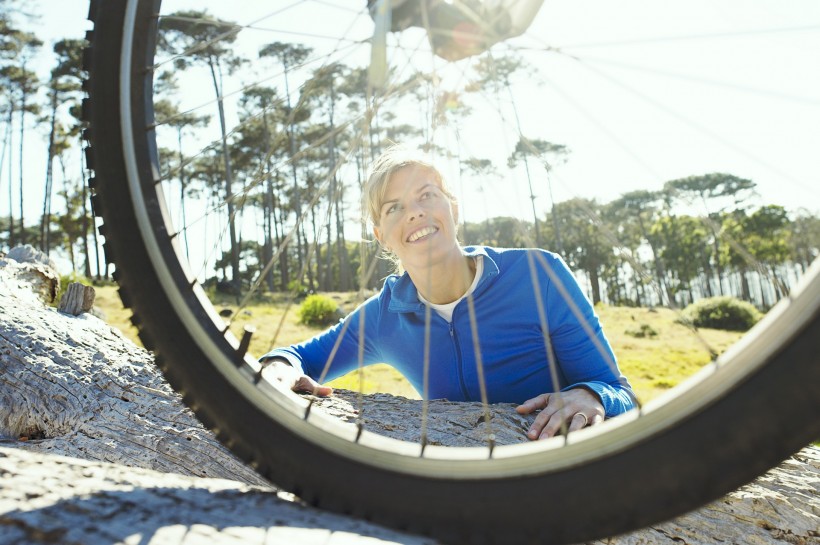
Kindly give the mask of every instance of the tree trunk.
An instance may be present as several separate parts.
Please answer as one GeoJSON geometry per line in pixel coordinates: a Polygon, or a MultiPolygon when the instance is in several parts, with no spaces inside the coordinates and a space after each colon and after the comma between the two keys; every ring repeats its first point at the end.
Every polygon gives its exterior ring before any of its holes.
{"type": "Polygon", "coordinates": [[[752,302],[751,292],[749,283],[747,275],[748,271],[746,267],[742,267],[739,273],[740,274],[741,286],[742,299],[748,302],[752,302]]]}
{"type": "Polygon", "coordinates": [[[236,283],[236,287],[241,291],[241,281],[239,267],[239,246],[237,240],[235,221],[235,207],[234,196],[232,192],[232,174],[230,158],[228,150],[224,104],[220,82],[217,77],[218,60],[216,66],[214,61],[209,61],[210,70],[217,100],[221,134],[222,152],[225,170],[225,190],[228,218],[231,258],[232,281],[236,283]]]}
{"type": "Polygon", "coordinates": [[[667,298],[666,306],[673,308],[675,298],[667,281],[665,269],[662,261],[659,256],[659,252],[656,247],[645,226],[642,216],[639,211],[637,215],[643,239],[646,240],[650,248],[658,286],[659,306],[664,306],[663,295],[665,294],[667,298]]]}
{"type": "Polygon", "coordinates": [[[51,106],[52,110],[50,118],[50,127],[47,152],[47,163],[44,193],[43,213],[41,220],[40,245],[41,249],[49,255],[51,243],[50,238],[50,231],[53,177],[53,164],[55,144],[56,119],[57,109],[57,94],[55,90],[52,90],[51,97],[51,106]]]}
{"type": "MultiPolygon", "coordinates": [[[[44,305],[8,267],[0,270],[0,541],[4,543],[96,543],[131,542],[136,534],[145,542],[184,543],[286,543],[294,545],[337,541],[429,545],[435,541],[390,530],[352,518],[328,513],[299,504],[289,495],[279,493],[217,442],[212,433],[204,429],[163,380],[149,353],[131,344],[121,334],[88,313],[72,318],[44,305]]],[[[820,508],[820,449],[809,446],[776,469],[721,500],[675,520],[603,541],[594,545],[752,543],[809,543],[817,537],[817,513],[820,508]]],[[[369,430],[406,440],[418,440],[421,402],[384,394],[364,396],[364,414],[355,393],[341,391],[317,404],[329,413],[353,423],[363,413],[369,430]]],[[[482,445],[485,436],[480,403],[430,402],[429,440],[446,445],[482,445]]],[[[524,431],[533,418],[519,416],[508,403],[492,406],[494,431],[497,443],[525,442],[524,431]]]]}
{"type": "Polygon", "coordinates": [[[771,306],[768,301],[766,290],[766,287],[764,283],[764,276],[759,271],[757,274],[761,295],[761,304],[762,308],[767,310],[771,306]]]}
{"type": "MultiPolygon", "coordinates": [[[[333,188],[333,182],[331,182],[331,188],[328,197],[328,212],[326,218],[325,228],[326,239],[323,272],[320,276],[319,282],[320,288],[324,291],[331,291],[333,260],[334,241],[332,229],[332,209],[334,205],[333,188]]],[[[340,289],[334,284],[333,289],[337,291],[340,289]]]]}
{"type": "MultiPolygon", "coordinates": [[[[270,155],[272,152],[267,112],[269,107],[267,101],[263,98],[262,110],[263,114],[262,118],[263,124],[263,138],[265,154],[264,163],[265,190],[263,202],[264,234],[263,257],[263,269],[269,267],[273,260],[273,244],[274,202],[272,175],[270,167],[270,155]]],[[[271,266],[265,276],[265,282],[269,291],[274,291],[275,288],[273,267],[271,266]]]]}
{"type": "MultiPolygon", "coordinates": [[[[278,197],[274,203],[272,212],[274,231],[275,252],[278,254],[278,259],[280,282],[280,290],[286,290],[289,283],[289,248],[282,245],[285,235],[285,224],[286,213],[282,198],[281,193],[277,193],[278,197]]],[[[281,188],[277,173],[277,189],[281,188]]]]}
{"type": "Polygon", "coordinates": [[[85,173],[83,170],[81,180],[82,206],[81,205],[82,217],[81,227],[82,235],[82,248],[84,259],[84,276],[90,279],[92,276],[90,262],[90,258],[88,242],[89,221],[88,200],[88,191],[87,182],[85,178],[85,173]]]}
{"type": "Polygon", "coordinates": [[[769,274],[771,279],[771,283],[775,294],[775,303],[788,294],[788,290],[786,288],[785,283],[781,277],[777,273],[775,265],[769,265],[769,274]]]}
{"type": "Polygon", "coordinates": [[[353,286],[350,276],[350,263],[344,231],[343,212],[344,185],[338,184],[336,190],[335,216],[336,220],[336,241],[338,258],[339,276],[339,288],[342,292],[351,290],[353,286]]]}
{"type": "MultiPolygon", "coordinates": [[[[332,283],[333,255],[334,242],[332,234],[333,216],[333,208],[337,203],[337,194],[338,179],[336,175],[336,141],[335,137],[336,131],[334,122],[335,96],[335,90],[333,78],[333,73],[330,76],[330,102],[328,116],[330,136],[328,143],[328,172],[330,186],[328,194],[328,213],[326,219],[326,229],[327,239],[325,260],[324,291],[330,291],[332,283]]],[[[341,264],[342,255],[338,252],[337,259],[341,264]]],[[[332,287],[338,291],[340,286],[336,285],[332,287]]]]}
{"type": "Polygon", "coordinates": [[[313,269],[311,265],[311,261],[313,257],[313,253],[310,248],[312,248],[308,241],[305,225],[307,217],[307,212],[304,212],[305,217],[299,223],[297,234],[297,239],[301,241],[300,246],[302,249],[302,261],[299,268],[300,276],[298,280],[302,284],[305,280],[306,275],[311,290],[315,289],[313,286],[313,269]]]}
{"type": "Polygon", "coordinates": [[[9,199],[8,203],[9,217],[9,225],[8,244],[9,248],[14,247],[15,243],[14,221],[13,212],[13,189],[14,185],[12,180],[11,163],[11,145],[13,114],[13,101],[9,100],[8,109],[9,107],[9,115],[7,121],[6,128],[4,136],[2,154],[0,154],[0,179],[2,176],[2,165],[6,158],[6,149],[10,150],[8,158],[9,162],[9,199]]]}
{"type": "MultiPolygon", "coordinates": [[[[92,204],[90,211],[90,219],[86,211],[86,222],[83,228],[87,237],[88,225],[87,220],[91,219],[92,226],[91,231],[94,249],[96,270],[96,279],[99,280],[103,277],[107,279],[107,263],[106,265],[105,276],[103,276],[100,260],[99,242],[97,235],[97,229],[93,218],[97,216],[93,208],[93,202],[89,198],[87,201],[86,192],[88,185],[85,174],[85,154],[81,152],[81,177],[83,185],[84,197],[83,195],[84,209],[86,204],[92,204]]],[[[88,252],[86,249],[86,257],[88,261],[88,252]]],[[[87,268],[90,269],[90,263],[87,268]]],[[[88,276],[90,279],[90,271],[88,276]]]]}
{"type": "MultiPolygon", "coordinates": [[[[19,229],[19,243],[23,246],[26,242],[26,238],[24,218],[24,163],[25,161],[24,154],[25,119],[27,94],[24,87],[21,92],[20,125],[19,160],[19,208],[20,212],[19,229]]],[[[25,71],[25,62],[23,65],[23,71],[25,71]]]]}
{"type": "MultiPolygon", "coordinates": [[[[273,191],[270,171],[265,173],[265,193],[263,211],[264,235],[263,258],[265,267],[272,265],[273,259],[273,224],[274,220],[273,197],[273,191]]],[[[275,287],[273,266],[271,266],[265,276],[265,283],[269,291],[274,291],[275,287]]]]}
{"type": "Polygon", "coordinates": [[[590,282],[591,291],[593,305],[598,303],[601,301],[600,288],[600,281],[597,266],[591,266],[588,271],[590,282]]]}
{"type": "Polygon", "coordinates": [[[715,263],[715,267],[717,280],[716,284],[717,288],[716,293],[717,296],[722,296],[723,294],[722,282],[723,274],[722,268],[720,264],[720,252],[718,235],[713,229],[714,238],[713,247],[715,254],[714,253],[715,263]]]}
{"type": "MultiPolygon", "coordinates": [[[[66,249],[69,255],[69,261],[70,259],[72,273],[77,271],[74,241],[68,232],[64,232],[66,249]]],[[[65,204],[66,214],[71,208],[71,193],[67,176],[65,174],[65,168],[62,172],[63,178],[63,189],[65,200],[65,204]]]]}
{"type": "Polygon", "coordinates": [[[178,125],[177,130],[178,158],[179,164],[180,202],[180,206],[181,224],[178,230],[183,230],[183,236],[186,259],[190,257],[187,219],[186,215],[185,194],[186,187],[185,168],[185,160],[183,152],[182,133],[183,127],[178,125]]]}
{"type": "MultiPolygon", "coordinates": [[[[287,62],[283,60],[285,93],[288,113],[288,123],[286,129],[288,138],[289,152],[293,189],[293,201],[292,206],[295,212],[296,221],[295,225],[296,233],[297,269],[301,272],[303,269],[303,260],[307,246],[306,242],[303,246],[303,231],[301,190],[299,186],[295,156],[296,154],[296,145],[294,131],[294,112],[292,108],[290,95],[288,73],[289,68],[287,62]]],[[[297,281],[301,282],[303,278],[298,278],[297,281]]]]}
{"type": "Polygon", "coordinates": [[[703,274],[701,279],[701,283],[706,297],[713,297],[714,295],[712,288],[712,284],[713,274],[710,262],[707,257],[703,265],[703,274]]]}

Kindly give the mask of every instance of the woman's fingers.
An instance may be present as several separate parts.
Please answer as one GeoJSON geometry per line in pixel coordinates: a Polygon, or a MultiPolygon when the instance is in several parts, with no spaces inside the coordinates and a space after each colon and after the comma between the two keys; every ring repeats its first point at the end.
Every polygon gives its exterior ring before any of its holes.
{"type": "Polygon", "coordinates": [[[527,432],[528,437],[533,440],[552,437],[560,432],[566,426],[567,433],[589,426],[598,424],[604,420],[604,409],[597,397],[583,387],[568,391],[554,394],[543,394],[527,401],[515,409],[521,414],[528,414],[538,409],[542,409],[527,432]]]}
{"type": "Polygon", "coordinates": [[[317,396],[324,397],[330,396],[334,390],[330,387],[324,386],[307,376],[303,375],[297,379],[292,388],[293,392],[306,393],[310,393],[317,396]]]}
{"type": "Polygon", "coordinates": [[[333,388],[324,386],[307,376],[303,374],[284,360],[279,359],[277,360],[268,360],[266,369],[269,379],[279,381],[284,386],[289,385],[292,391],[300,393],[310,393],[322,397],[332,396],[333,388]]]}
{"type": "Polygon", "coordinates": [[[595,413],[590,417],[588,422],[588,426],[593,426],[599,424],[605,420],[604,414],[600,413],[595,413]]]}
{"type": "Polygon", "coordinates": [[[590,419],[582,412],[578,412],[573,415],[569,422],[569,425],[567,429],[568,433],[581,429],[585,427],[590,424],[590,419]]]}
{"type": "Polygon", "coordinates": [[[534,398],[528,400],[516,407],[516,411],[520,414],[529,414],[539,409],[544,409],[547,405],[551,394],[542,394],[534,398]]]}
{"type": "Polygon", "coordinates": [[[536,418],[536,423],[532,426],[528,435],[532,439],[545,439],[557,435],[562,429],[565,422],[571,418],[571,414],[567,408],[563,409],[550,414],[545,409],[539,416],[544,413],[545,417],[540,423],[536,418]],[[540,424],[542,429],[538,430],[536,424],[540,424]]]}

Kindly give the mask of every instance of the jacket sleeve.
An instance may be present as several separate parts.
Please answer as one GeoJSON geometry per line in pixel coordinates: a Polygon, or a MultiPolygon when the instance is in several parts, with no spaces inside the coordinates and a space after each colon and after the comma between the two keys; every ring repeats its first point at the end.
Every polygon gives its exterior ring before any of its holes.
{"type": "MultiPolygon", "coordinates": [[[[260,361],[277,358],[282,358],[288,361],[292,366],[313,379],[319,381],[330,381],[358,368],[359,364],[359,344],[361,321],[365,321],[365,331],[374,332],[378,326],[379,305],[376,296],[361,305],[350,314],[335,325],[304,342],[286,347],[279,347],[261,357],[260,361]]],[[[376,345],[371,340],[376,336],[368,332],[364,345],[364,365],[368,365],[379,361],[376,345]]]]}
{"type": "Polygon", "coordinates": [[[564,261],[559,257],[549,254],[542,266],[547,276],[546,302],[550,336],[556,358],[565,381],[563,391],[581,387],[590,390],[599,397],[607,417],[613,417],[636,407],[637,401],[629,383],[618,367],[616,358],[592,306],[564,261]]]}

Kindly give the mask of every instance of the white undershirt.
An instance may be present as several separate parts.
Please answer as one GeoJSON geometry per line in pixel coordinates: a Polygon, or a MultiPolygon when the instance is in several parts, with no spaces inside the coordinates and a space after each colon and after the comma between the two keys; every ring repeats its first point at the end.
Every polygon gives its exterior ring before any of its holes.
{"type": "Polygon", "coordinates": [[[448,322],[451,322],[454,309],[460,301],[461,301],[474,291],[483,272],[483,255],[479,255],[474,257],[476,270],[473,281],[467,291],[458,299],[450,303],[444,304],[434,304],[429,302],[418,292],[418,299],[423,303],[427,304],[448,322]]]}

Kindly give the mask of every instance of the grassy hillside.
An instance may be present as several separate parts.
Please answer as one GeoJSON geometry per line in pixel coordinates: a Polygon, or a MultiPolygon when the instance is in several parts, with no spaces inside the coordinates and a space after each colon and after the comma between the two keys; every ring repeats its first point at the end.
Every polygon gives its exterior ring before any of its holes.
{"type": "MultiPolygon", "coordinates": [[[[597,310],[624,373],[629,379],[641,401],[645,402],[674,386],[710,361],[709,353],[702,343],[689,329],[675,322],[676,313],[668,309],[651,309],[600,306],[597,310]]],[[[256,328],[250,347],[251,354],[261,355],[275,346],[291,344],[308,338],[321,330],[298,323],[295,303],[288,309],[287,298],[278,294],[270,294],[254,302],[236,316],[231,328],[238,337],[246,324],[256,328]]],[[[419,397],[406,380],[389,366],[379,365],[366,368],[362,379],[364,392],[382,391],[413,398],[419,397]]],[[[114,286],[97,287],[97,305],[109,323],[137,343],[136,330],[129,320],[130,312],[122,308],[114,286]]],[[[703,329],[698,333],[714,351],[721,352],[741,336],[737,333],[715,330],[703,329]]],[[[333,386],[357,390],[361,381],[357,372],[329,383],[333,386]]],[[[356,305],[355,294],[330,293],[346,312],[356,305]]],[[[229,309],[234,312],[237,306],[231,298],[218,296],[215,303],[216,310],[229,309]]]]}

